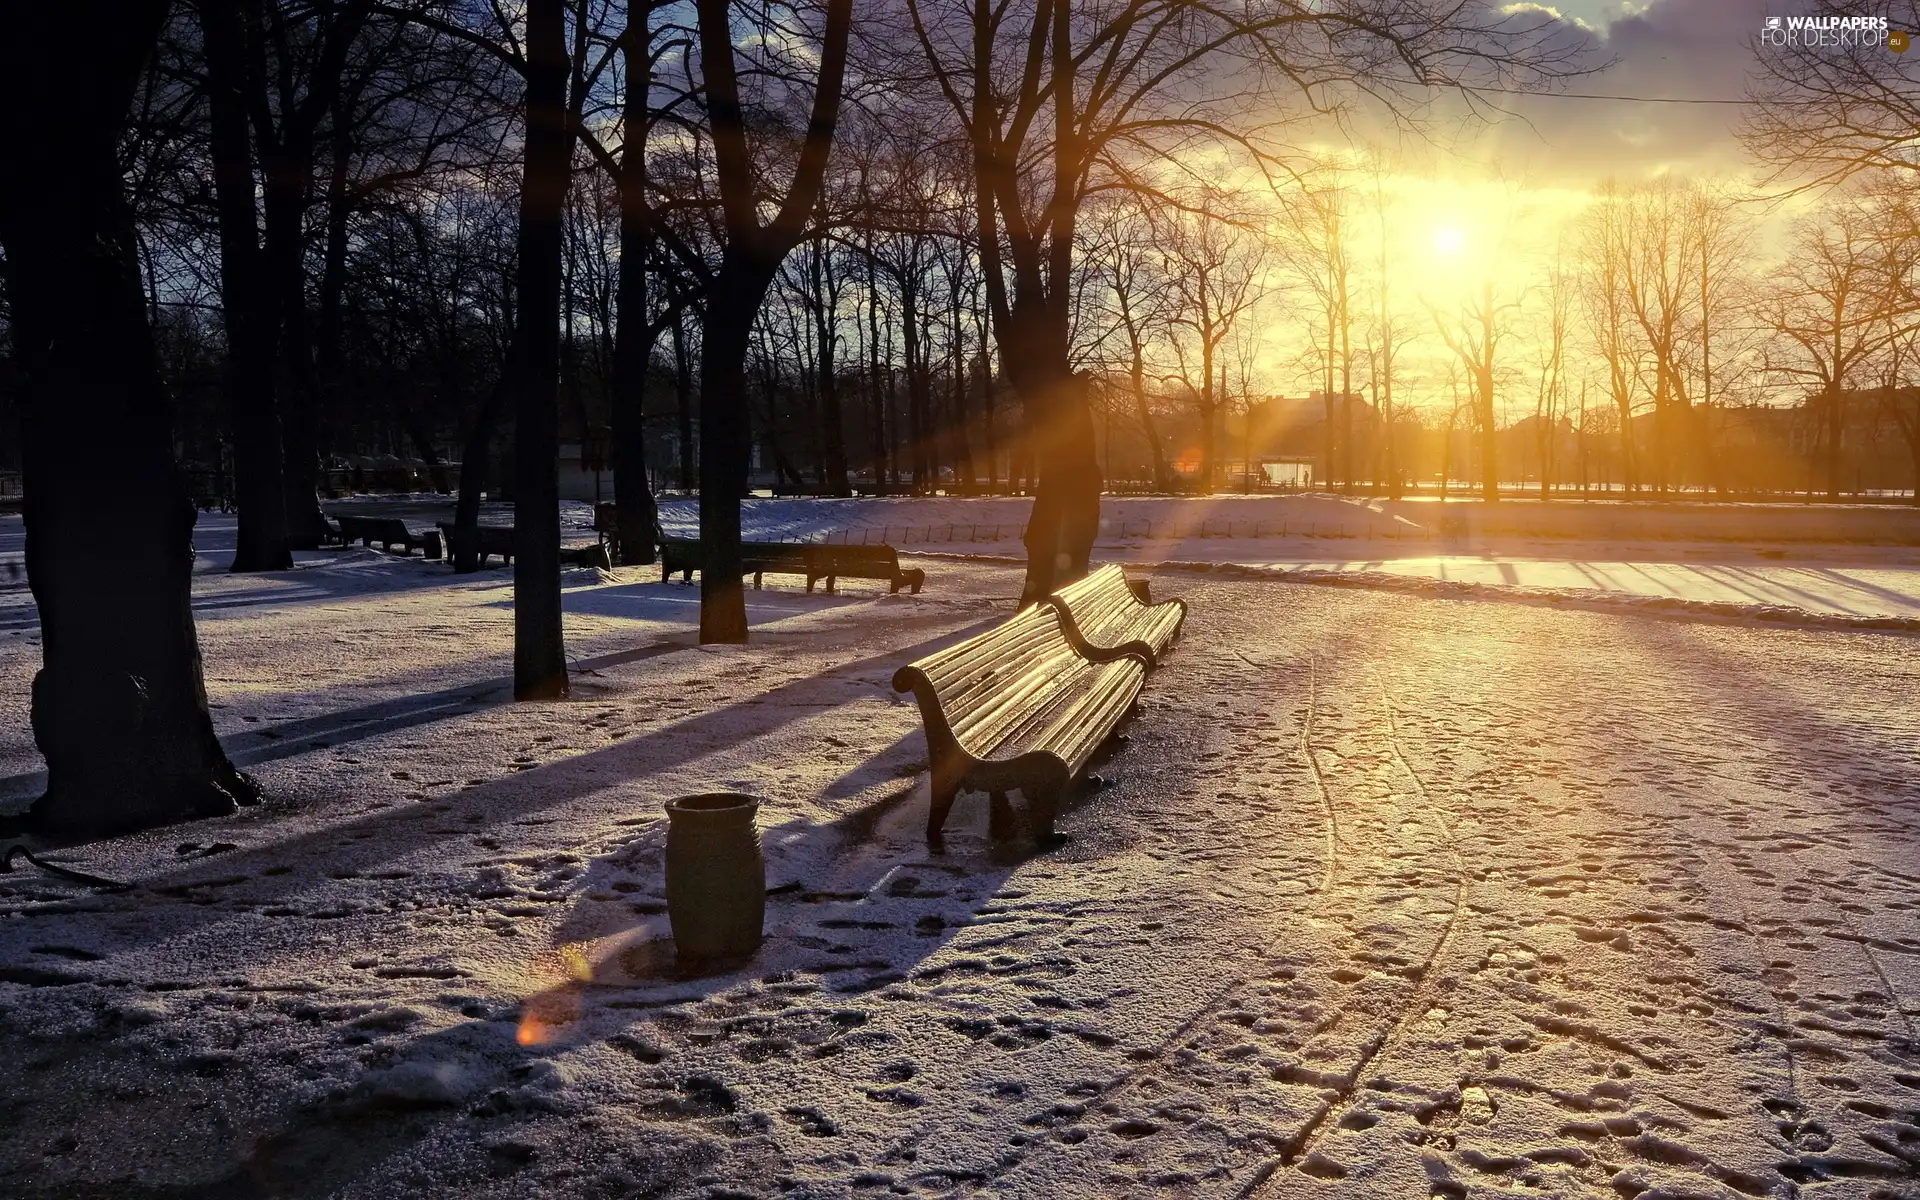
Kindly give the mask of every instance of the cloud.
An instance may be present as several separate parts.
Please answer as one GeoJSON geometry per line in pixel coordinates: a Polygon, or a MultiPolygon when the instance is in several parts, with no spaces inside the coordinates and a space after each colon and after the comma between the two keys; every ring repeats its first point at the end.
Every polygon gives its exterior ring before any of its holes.
{"type": "Polygon", "coordinates": [[[1497,11],[1504,16],[1543,16],[1554,21],[1566,22],[1581,30],[1593,31],[1594,27],[1584,20],[1576,16],[1571,16],[1554,7],[1542,4],[1526,2],[1504,5],[1497,11]]]}
{"type": "MultiPolygon", "coordinates": [[[[1608,174],[1631,180],[1667,171],[1718,174],[1745,169],[1747,161],[1735,135],[1743,108],[1735,105],[1657,103],[1546,97],[1490,97],[1514,114],[1477,140],[1479,154],[1533,180],[1560,183],[1588,182],[1608,174]]],[[[1577,93],[1676,99],[1742,99],[1754,53],[1750,39],[1766,14],[1757,0],[1655,0],[1645,7],[1617,17],[1600,30],[1539,4],[1515,4],[1501,11],[1553,16],[1566,24],[1565,37],[1586,39],[1587,62],[1610,64],[1600,71],[1563,82],[1564,90],[1577,93]]]]}

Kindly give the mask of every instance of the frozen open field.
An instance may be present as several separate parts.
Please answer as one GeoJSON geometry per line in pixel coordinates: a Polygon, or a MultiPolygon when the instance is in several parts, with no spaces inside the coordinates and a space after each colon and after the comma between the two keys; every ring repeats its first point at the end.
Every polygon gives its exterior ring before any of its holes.
{"type": "MultiPolygon", "coordinates": [[[[23,871],[0,886],[0,1194],[11,1196],[776,1196],[1901,1197],[1920,1196],[1920,713],[1920,640],[1905,632],[1740,622],[1722,611],[1564,606],[1353,588],[1190,570],[1153,571],[1153,590],[1192,602],[1187,638],[1152,680],[1133,738],[1061,824],[1069,843],[1046,855],[986,842],[984,797],[963,799],[944,853],[926,849],[924,748],[913,706],[887,689],[894,666],[1011,612],[1013,567],[930,557],[925,595],[749,593],[754,645],[695,647],[693,592],[649,574],[568,579],[575,697],[561,704],[509,704],[510,583],[351,551],[272,579],[204,574],[195,587],[217,727],[274,798],[242,816],[84,848],[67,861],[138,887],[105,895],[23,871]],[[675,968],[662,904],[663,801],[720,786],[762,794],[772,893],[766,946],[740,971],[689,978],[675,968]]],[[[17,587],[0,617],[0,793],[25,797],[35,782],[23,698],[38,656],[37,627],[17,587]]]]}

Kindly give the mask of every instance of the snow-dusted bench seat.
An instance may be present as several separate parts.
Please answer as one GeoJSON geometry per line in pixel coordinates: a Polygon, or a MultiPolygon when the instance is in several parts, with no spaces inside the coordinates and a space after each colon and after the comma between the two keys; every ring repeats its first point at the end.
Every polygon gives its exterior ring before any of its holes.
{"type": "Polygon", "coordinates": [[[895,691],[915,694],[925,727],[932,776],[928,837],[937,841],[959,790],[985,791],[991,796],[991,833],[998,838],[1012,832],[1008,791],[1021,790],[1036,834],[1048,835],[1076,777],[1134,707],[1148,671],[1147,658],[1129,650],[1098,664],[1083,657],[1066,635],[1053,605],[1033,605],[991,630],[899,668],[892,680],[895,691]]]}
{"type": "Polygon", "coordinates": [[[918,568],[901,568],[895,548],[889,545],[857,545],[817,544],[809,547],[807,591],[811,592],[817,580],[824,577],[828,594],[834,593],[839,577],[883,580],[890,584],[890,593],[897,593],[902,586],[908,586],[913,594],[919,594],[925,580],[925,572],[918,568]]]}
{"type": "Polygon", "coordinates": [[[1066,635],[1083,655],[1096,663],[1130,653],[1142,655],[1152,667],[1179,636],[1188,608],[1180,598],[1158,604],[1144,603],[1118,565],[1109,564],[1053,592],[1045,602],[1059,610],[1066,635]]]}

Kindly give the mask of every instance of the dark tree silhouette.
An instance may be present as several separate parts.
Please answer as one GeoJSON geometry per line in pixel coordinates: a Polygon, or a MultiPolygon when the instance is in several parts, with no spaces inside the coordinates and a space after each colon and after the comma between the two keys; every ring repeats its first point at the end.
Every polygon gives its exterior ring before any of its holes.
{"type": "Polygon", "coordinates": [[[620,207],[620,258],[618,270],[616,328],[611,385],[612,399],[613,464],[617,502],[620,565],[652,564],[657,512],[647,472],[645,445],[644,382],[653,350],[668,321],[679,319],[672,304],[663,315],[650,313],[649,258],[656,235],[654,214],[647,197],[648,180],[646,158],[651,121],[649,104],[654,58],[648,21],[653,0],[630,0],[627,24],[619,40],[624,69],[623,142],[616,178],[620,207]]]}
{"type": "Polygon", "coordinates": [[[785,256],[798,244],[819,195],[839,116],[851,19],[851,0],[829,0],[810,116],[791,183],[773,220],[763,223],[758,212],[763,193],[758,187],[736,63],[730,0],[698,0],[699,40],[725,235],[720,267],[709,289],[703,313],[700,410],[700,528],[702,547],[701,643],[743,643],[748,634],[741,574],[741,501],[749,463],[746,361],[754,321],[785,256]]]}
{"type": "Polygon", "coordinates": [[[290,569],[292,563],[287,534],[281,421],[274,382],[279,320],[258,231],[253,153],[248,120],[248,39],[237,0],[199,0],[198,9],[205,51],[210,127],[210,145],[219,233],[222,318],[226,344],[223,390],[235,448],[235,495],[240,511],[237,547],[231,568],[236,572],[290,569]]]}
{"type": "Polygon", "coordinates": [[[254,783],[231,766],[212,731],[189,598],[194,512],[173,456],[170,400],[160,377],[116,148],[143,65],[152,52],[166,10],[165,0],[123,0],[92,5],[10,5],[0,46],[0,245],[4,245],[16,352],[23,379],[26,558],[43,629],[43,665],[33,683],[32,727],[48,769],[48,789],[26,817],[28,830],[64,838],[94,836],[181,819],[226,813],[259,797],[254,783]]]}
{"type": "Polygon", "coordinates": [[[515,695],[522,700],[555,698],[568,693],[559,574],[558,411],[560,292],[563,257],[562,215],[570,174],[572,136],[567,107],[569,67],[564,0],[530,0],[527,6],[524,168],[521,188],[516,330],[509,369],[515,405],[515,695]]]}

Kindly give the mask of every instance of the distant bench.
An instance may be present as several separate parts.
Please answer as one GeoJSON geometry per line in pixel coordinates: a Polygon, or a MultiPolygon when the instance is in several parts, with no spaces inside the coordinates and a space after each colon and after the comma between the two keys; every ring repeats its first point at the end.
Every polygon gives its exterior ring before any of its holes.
{"type": "MultiPolygon", "coordinates": [[[[782,573],[806,576],[806,589],[810,594],[819,580],[825,579],[828,593],[834,593],[840,577],[875,579],[888,582],[894,594],[904,585],[917,595],[924,584],[925,572],[918,568],[901,568],[894,547],[883,545],[852,546],[809,543],[785,543],[743,542],[741,546],[741,574],[752,573],[756,590],[761,587],[764,573],[782,573]]],[[[661,537],[662,583],[678,572],[688,582],[695,570],[704,570],[703,544],[697,539],[661,537]]]]}
{"type": "MultiPolygon", "coordinates": [[[[473,529],[474,541],[473,548],[479,567],[485,569],[489,555],[499,555],[504,565],[511,565],[514,552],[514,531],[512,527],[478,525],[473,529]]],[[[460,556],[463,540],[456,525],[440,521],[438,528],[446,539],[448,547],[456,559],[460,556]]]]}
{"type": "MultiPolygon", "coordinates": [[[[476,525],[474,529],[474,551],[479,567],[485,569],[489,556],[500,555],[503,565],[511,566],[515,552],[515,528],[510,526],[476,525]]],[[[607,545],[598,541],[584,546],[562,547],[560,551],[560,564],[604,568],[612,565],[607,545]]],[[[456,525],[442,522],[437,525],[451,549],[460,544],[456,525]]]]}
{"type": "MultiPolygon", "coordinates": [[[[742,575],[752,573],[756,590],[762,586],[762,576],[767,573],[808,574],[807,555],[813,547],[806,543],[776,543],[744,542],[740,546],[742,575]]],[[[664,537],[660,538],[662,573],[662,583],[678,572],[685,581],[690,581],[693,571],[705,571],[703,545],[698,539],[664,537]]]]}
{"type": "Polygon", "coordinates": [[[889,545],[851,545],[820,544],[811,546],[807,570],[807,591],[812,592],[816,580],[825,577],[827,593],[834,594],[839,577],[874,579],[889,582],[891,593],[897,593],[902,586],[909,586],[912,594],[919,594],[925,580],[925,571],[919,568],[901,568],[895,548],[889,545]]]}
{"type": "Polygon", "coordinates": [[[372,517],[342,514],[337,517],[338,533],[328,532],[329,537],[337,536],[343,547],[356,538],[364,547],[377,543],[390,552],[398,545],[401,554],[408,554],[414,549],[420,549],[428,560],[442,559],[442,541],[439,532],[412,533],[402,519],[390,517],[372,517]]]}

